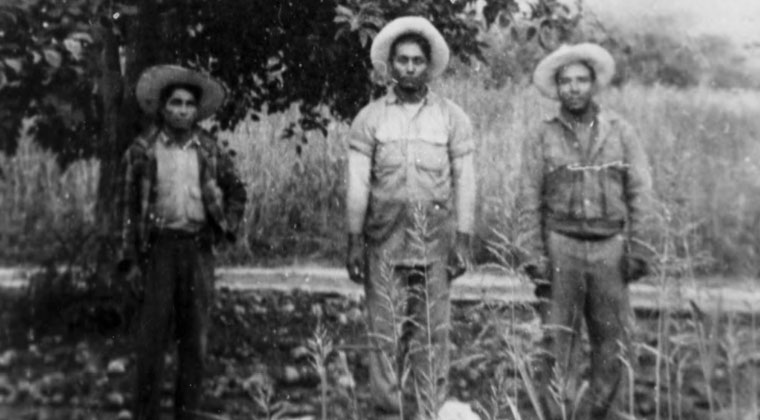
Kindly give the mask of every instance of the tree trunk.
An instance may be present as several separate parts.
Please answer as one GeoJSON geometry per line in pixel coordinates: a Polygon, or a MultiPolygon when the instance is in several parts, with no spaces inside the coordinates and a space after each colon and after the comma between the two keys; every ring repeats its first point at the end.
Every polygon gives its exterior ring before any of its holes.
{"type": "Polygon", "coordinates": [[[100,175],[97,193],[96,214],[96,222],[99,244],[97,267],[97,277],[106,282],[110,282],[119,245],[122,211],[120,198],[123,191],[123,155],[136,136],[145,126],[147,120],[143,117],[134,94],[134,88],[140,75],[145,68],[161,62],[167,55],[163,50],[161,41],[162,15],[159,2],[152,0],[144,0],[139,3],[139,12],[127,29],[128,34],[127,42],[123,52],[120,51],[118,41],[110,28],[103,28],[103,46],[99,64],[102,71],[99,87],[103,109],[103,124],[101,140],[98,150],[100,165],[100,175]],[[125,60],[124,72],[121,64],[122,56],[125,60]]]}

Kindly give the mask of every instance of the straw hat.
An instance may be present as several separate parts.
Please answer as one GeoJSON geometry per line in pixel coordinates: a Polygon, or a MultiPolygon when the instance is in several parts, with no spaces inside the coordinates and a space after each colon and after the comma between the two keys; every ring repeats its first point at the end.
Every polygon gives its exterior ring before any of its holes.
{"type": "Polygon", "coordinates": [[[157,65],[147,69],[141,74],[136,87],[136,96],[141,109],[151,115],[157,113],[160,106],[160,98],[161,92],[166,86],[174,84],[184,84],[196,86],[201,90],[201,96],[198,103],[198,119],[202,120],[213,115],[223,103],[226,97],[226,92],[221,83],[199,72],[175,65],[157,65]]]}
{"type": "Polygon", "coordinates": [[[607,50],[597,44],[587,43],[572,45],[563,45],[547,56],[537,65],[533,75],[533,83],[545,97],[557,99],[556,73],[563,67],[571,63],[584,62],[593,67],[596,75],[596,87],[606,87],[611,81],[615,72],[615,63],[613,58],[607,50]]]}
{"type": "Polygon", "coordinates": [[[444,71],[448,64],[450,53],[447,43],[439,31],[426,18],[415,16],[408,16],[398,18],[388,23],[375,37],[372,44],[370,55],[373,66],[378,73],[387,75],[387,69],[391,47],[396,38],[406,33],[416,33],[428,40],[431,48],[431,55],[428,70],[431,77],[437,77],[444,71]]]}

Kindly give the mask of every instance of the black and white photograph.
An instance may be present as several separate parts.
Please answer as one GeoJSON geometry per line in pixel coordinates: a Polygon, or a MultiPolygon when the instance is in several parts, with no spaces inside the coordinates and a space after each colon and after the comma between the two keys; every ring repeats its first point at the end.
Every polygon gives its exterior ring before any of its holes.
{"type": "Polygon", "coordinates": [[[0,420],[760,420],[760,0],[0,0],[0,420]]]}

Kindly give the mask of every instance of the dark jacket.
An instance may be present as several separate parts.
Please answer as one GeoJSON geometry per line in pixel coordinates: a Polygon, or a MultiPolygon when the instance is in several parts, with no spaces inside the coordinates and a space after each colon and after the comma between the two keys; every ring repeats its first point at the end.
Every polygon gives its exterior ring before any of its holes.
{"type": "MultiPolygon", "coordinates": [[[[157,178],[157,170],[155,146],[159,131],[155,129],[146,135],[139,136],[129,148],[124,157],[126,170],[122,200],[123,221],[121,235],[120,261],[137,261],[137,257],[146,251],[151,232],[155,227],[156,216],[155,209],[157,178]]],[[[242,220],[247,194],[229,153],[223,150],[212,136],[203,130],[197,129],[194,134],[199,144],[198,151],[201,195],[209,222],[206,231],[210,232],[212,242],[217,243],[223,239],[234,241],[242,220]]]]}

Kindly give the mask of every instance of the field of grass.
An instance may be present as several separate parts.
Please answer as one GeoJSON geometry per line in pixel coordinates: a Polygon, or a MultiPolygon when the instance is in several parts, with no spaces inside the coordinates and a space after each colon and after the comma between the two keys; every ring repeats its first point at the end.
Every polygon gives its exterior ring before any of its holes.
{"type": "MultiPolygon", "coordinates": [[[[695,274],[756,275],[760,269],[760,196],[760,96],[755,92],[717,91],[700,88],[687,90],[631,85],[604,93],[601,104],[622,113],[638,129],[649,153],[655,182],[657,223],[650,231],[664,267],[672,274],[695,274]]],[[[266,117],[222,135],[238,153],[240,169],[248,187],[250,202],[246,215],[246,231],[243,243],[222,253],[224,263],[258,265],[310,262],[340,264],[344,250],[344,172],[346,125],[334,123],[327,138],[317,134],[309,135],[307,144],[280,138],[281,131],[295,115],[291,114],[266,117]]],[[[85,244],[93,216],[98,164],[93,161],[77,163],[62,172],[48,155],[26,141],[15,158],[0,157],[0,212],[8,217],[0,218],[0,262],[37,261],[66,254],[67,243],[85,244]]],[[[481,245],[498,237],[509,240],[514,234],[514,200],[520,148],[540,119],[551,115],[557,105],[540,97],[532,87],[517,86],[486,90],[476,78],[465,80],[451,78],[438,83],[434,89],[461,105],[473,120],[477,144],[478,196],[478,233],[481,245]]]]}

